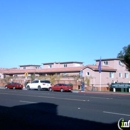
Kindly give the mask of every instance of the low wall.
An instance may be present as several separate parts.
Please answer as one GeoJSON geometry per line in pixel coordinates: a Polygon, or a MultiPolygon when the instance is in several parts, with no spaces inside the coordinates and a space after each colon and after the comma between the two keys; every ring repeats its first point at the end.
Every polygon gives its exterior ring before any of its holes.
{"type": "MultiPolygon", "coordinates": [[[[100,89],[100,85],[99,84],[93,85],[95,84],[92,84],[89,86],[88,87],[86,83],[85,86],[85,90],[88,91],[100,91],[101,88],[101,91],[110,91],[110,89],[108,85],[106,84],[102,84],[100,89]]],[[[81,87],[80,82],[76,82],[75,80],[70,79],[66,80],[68,79],[63,79],[63,78],[60,80],[55,80],[55,83],[53,84],[62,83],[69,84],[73,84],[73,89],[76,90],[81,90],[81,87]]],[[[23,78],[19,79],[13,79],[13,82],[17,82],[23,85],[25,84],[25,78],[21,79],[23,78]]],[[[8,83],[4,82],[4,81],[5,80],[0,80],[0,86],[4,86],[8,83]]]]}
{"type": "Polygon", "coordinates": [[[107,86],[103,87],[105,86],[100,87],[102,88],[98,87],[89,86],[84,89],[87,91],[110,91],[110,87],[105,87],[107,86]]]}

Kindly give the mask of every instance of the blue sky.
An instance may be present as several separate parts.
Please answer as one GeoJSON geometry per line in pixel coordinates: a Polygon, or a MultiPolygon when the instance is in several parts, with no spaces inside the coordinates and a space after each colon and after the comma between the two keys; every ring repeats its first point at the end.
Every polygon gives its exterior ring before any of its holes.
{"type": "Polygon", "coordinates": [[[50,62],[79,61],[84,62],[84,64],[95,64],[95,59],[104,58],[116,58],[118,53],[122,50],[122,48],[130,43],[130,0],[0,0],[0,57],[1,61],[0,64],[0,68],[4,68],[19,67],[19,65],[35,64],[42,65],[42,63],[50,62]]]}

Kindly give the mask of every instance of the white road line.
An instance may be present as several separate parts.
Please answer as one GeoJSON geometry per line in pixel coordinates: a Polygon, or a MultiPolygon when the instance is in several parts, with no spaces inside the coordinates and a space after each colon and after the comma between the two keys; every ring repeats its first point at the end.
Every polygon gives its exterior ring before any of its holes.
{"type": "Polygon", "coordinates": [[[114,98],[109,98],[105,97],[107,98],[103,97],[90,97],[88,98],[93,98],[104,99],[112,99],[114,98]]]}
{"type": "Polygon", "coordinates": [[[86,100],[75,99],[67,98],[60,98],[48,96],[41,96],[27,95],[18,94],[4,93],[0,93],[1,94],[13,95],[24,96],[30,97],[34,97],[47,98],[52,98],[62,100],[67,100],[80,101],[85,102],[86,100]]]}
{"type": "MultiPolygon", "coordinates": [[[[109,99],[114,99],[112,98],[105,97],[107,98],[103,97],[97,97],[93,96],[89,96],[86,98],[91,98],[104,99],[108,100],[109,99]]],[[[1,94],[6,94],[15,95],[19,95],[26,96],[21,94],[7,93],[0,93],[1,94]]],[[[67,100],[72,98],[56,98],[59,99],[66,99],[67,100]]],[[[86,101],[86,100],[72,99],[73,100],[82,101],[86,101]]],[[[48,94],[45,95],[48,95],[49,94],[50,96],[55,94],[52,94],[48,93],[48,94]]],[[[32,95],[35,97],[43,97],[41,96],[36,96],[32,95]]],[[[28,96],[33,96],[31,95],[25,95],[28,96]]],[[[44,97],[48,97],[49,96],[42,96],[44,97]]],[[[53,97],[51,98],[55,98],[57,97],[53,97]]],[[[79,95],[78,97],[80,97],[79,95]]]]}
{"type": "Polygon", "coordinates": [[[103,113],[111,114],[116,115],[126,116],[130,116],[129,114],[117,113],[113,112],[103,111],[103,113]]]}
{"type": "Polygon", "coordinates": [[[43,96],[38,96],[38,97],[51,98],[58,99],[67,100],[80,101],[87,101],[85,100],[76,99],[66,98],[59,98],[55,97],[43,96]]]}
{"type": "Polygon", "coordinates": [[[7,93],[0,93],[1,94],[9,94],[7,93]]]}
{"type": "Polygon", "coordinates": [[[20,100],[20,102],[29,103],[35,103],[37,102],[25,101],[20,100]]]}

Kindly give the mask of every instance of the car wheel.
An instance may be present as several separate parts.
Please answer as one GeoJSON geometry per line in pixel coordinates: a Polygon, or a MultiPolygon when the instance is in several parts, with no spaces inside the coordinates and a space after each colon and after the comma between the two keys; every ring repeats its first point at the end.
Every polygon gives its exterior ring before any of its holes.
{"type": "Polygon", "coordinates": [[[15,89],[15,87],[12,88],[15,89]]]}
{"type": "Polygon", "coordinates": [[[27,89],[28,90],[30,90],[30,86],[28,84],[27,89]]]}
{"type": "Polygon", "coordinates": [[[49,91],[53,91],[52,88],[49,88],[49,91]]]}
{"type": "Polygon", "coordinates": [[[38,86],[38,90],[40,91],[41,90],[41,86],[38,86]]]}
{"type": "Polygon", "coordinates": [[[61,92],[63,92],[65,90],[61,88],[60,91],[61,92]]]}

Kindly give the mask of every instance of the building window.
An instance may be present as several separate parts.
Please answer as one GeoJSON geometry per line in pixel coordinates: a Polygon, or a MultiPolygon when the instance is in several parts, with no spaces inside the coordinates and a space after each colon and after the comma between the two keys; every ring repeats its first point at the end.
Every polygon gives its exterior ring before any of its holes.
{"type": "Polygon", "coordinates": [[[63,73],[63,76],[66,76],[67,74],[68,73],[63,73]]]}
{"type": "Polygon", "coordinates": [[[110,72],[110,78],[114,78],[114,72],[110,72]]]}
{"type": "Polygon", "coordinates": [[[47,66],[50,68],[52,68],[52,65],[47,66]]]}
{"type": "Polygon", "coordinates": [[[13,77],[17,77],[17,74],[14,74],[13,77]]]}
{"type": "Polygon", "coordinates": [[[64,64],[64,67],[67,67],[67,64],[64,64]]]}
{"type": "Polygon", "coordinates": [[[129,77],[128,73],[125,73],[125,78],[129,78],[129,77]]]}
{"type": "Polygon", "coordinates": [[[122,77],[122,73],[119,73],[119,77],[122,77]]]}
{"type": "Polygon", "coordinates": [[[124,64],[120,61],[119,60],[119,65],[123,66],[122,65],[124,64]]]}
{"type": "Polygon", "coordinates": [[[50,68],[52,68],[52,65],[50,65],[50,68]]]}
{"type": "Polygon", "coordinates": [[[23,67],[23,69],[26,69],[26,67],[23,67]]]}
{"type": "Polygon", "coordinates": [[[108,61],[104,61],[103,63],[104,65],[108,65],[108,61]]]}
{"type": "Polygon", "coordinates": [[[57,73],[57,75],[60,75],[60,73],[57,73]]]}
{"type": "Polygon", "coordinates": [[[89,76],[91,74],[88,72],[86,72],[86,75],[89,76]]]}

